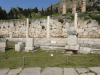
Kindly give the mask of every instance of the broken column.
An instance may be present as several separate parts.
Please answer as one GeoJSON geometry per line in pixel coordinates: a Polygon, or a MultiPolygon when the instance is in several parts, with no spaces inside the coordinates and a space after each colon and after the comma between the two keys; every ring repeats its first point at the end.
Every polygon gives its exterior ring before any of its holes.
{"type": "Polygon", "coordinates": [[[66,14],[66,1],[64,0],[63,3],[62,14],[66,14]]]}
{"type": "Polygon", "coordinates": [[[76,2],[74,0],[72,11],[72,13],[76,13],[76,2]]]}
{"type": "Polygon", "coordinates": [[[67,31],[68,37],[68,45],[65,46],[65,49],[72,51],[77,51],[75,52],[79,51],[79,47],[78,40],[77,35],[78,37],[77,26],[77,13],[75,13],[75,14],[74,18],[75,16],[74,21],[74,30],[71,30],[67,31]]]}
{"type": "Polygon", "coordinates": [[[74,20],[74,26],[76,32],[77,29],[77,13],[75,13],[74,20]]]}
{"type": "Polygon", "coordinates": [[[29,38],[28,34],[29,32],[29,19],[27,17],[27,21],[26,32],[26,38],[29,38]]]}
{"type": "Polygon", "coordinates": [[[81,12],[85,12],[86,10],[86,4],[85,0],[83,0],[81,11],[81,12]]]}
{"type": "Polygon", "coordinates": [[[50,29],[49,24],[50,20],[50,16],[47,16],[47,38],[51,37],[50,36],[49,31],[50,29]]]}
{"type": "Polygon", "coordinates": [[[27,17],[27,22],[26,35],[26,43],[25,52],[33,51],[34,49],[34,39],[33,38],[29,38],[28,34],[29,28],[29,21],[27,17]]]}

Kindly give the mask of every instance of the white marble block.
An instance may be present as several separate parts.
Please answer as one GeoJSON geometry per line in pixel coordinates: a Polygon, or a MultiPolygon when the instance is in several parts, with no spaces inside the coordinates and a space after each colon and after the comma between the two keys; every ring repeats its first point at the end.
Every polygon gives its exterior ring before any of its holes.
{"type": "Polygon", "coordinates": [[[29,52],[30,49],[31,51],[34,50],[34,39],[32,38],[26,38],[26,44],[25,51],[28,52],[29,52]]]}
{"type": "Polygon", "coordinates": [[[68,45],[77,45],[78,44],[78,40],[76,35],[69,35],[68,38],[68,45]]]}
{"type": "Polygon", "coordinates": [[[80,53],[82,53],[87,54],[91,52],[91,48],[87,47],[80,47],[80,53]]]}
{"type": "Polygon", "coordinates": [[[25,45],[21,42],[17,42],[19,43],[15,44],[15,51],[19,51],[23,50],[25,45]]]}
{"type": "Polygon", "coordinates": [[[67,45],[66,44],[65,49],[75,50],[79,50],[79,45],[71,46],[72,45],[67,45]]]}

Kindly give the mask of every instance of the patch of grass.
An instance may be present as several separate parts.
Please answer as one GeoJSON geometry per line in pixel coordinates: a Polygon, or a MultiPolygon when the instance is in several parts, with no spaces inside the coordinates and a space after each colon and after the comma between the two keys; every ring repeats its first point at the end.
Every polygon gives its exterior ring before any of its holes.
{"type": "Polygon", "coordinates": [[[52,52],[50,52],[44,51],[38,48],[37,50],[38,51],[34,53],[30,52],[26,53],[28,52],[21,52],[23,51],[17,52],[16,53],[14,47],[9,47],[9,49],[4,53],[0,53],[0,68],[9,68],[13,69],[14,68],[18,68],[23,66],[23,56],[25,56],[25,66],[23,67],[43,67],[41,68],[48,67],[89,67],[100,66],[100,55],[98,56],[93,55],[95,54],[88,54],[86,55],[82,54],[79,56],[69,56],[68,65],[67,62],[67,56],[63,55],[63,53],[54,51],[52,52]],[[50,56],[50,54],[53,54],[53,57],[50,56]]]}
{"type": "Polygon", "coordinates": [[[67,16],[67,15],[72,13],[68,12],[67,13],[62,15],[63,16],[67,16]]]}

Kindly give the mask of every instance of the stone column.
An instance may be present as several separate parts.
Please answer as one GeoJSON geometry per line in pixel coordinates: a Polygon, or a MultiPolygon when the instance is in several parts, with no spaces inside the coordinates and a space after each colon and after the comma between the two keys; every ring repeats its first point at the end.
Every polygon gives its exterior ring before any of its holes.
{"type": "Polygon", "coordinates": [[[48,39],[50,35],[49,34],[50,27],[49,26],[50,16],[47,16],[47,37],[48,39]]]}
{"type": "Polygon", "coordinates": [[[76,3],[73,4],[72,13],[76,13],[76,3]]]}
{"type": "Polygon", "coordinates": [[[66,1],[64,0],[65,1],[62,0],[63,2],[62,14],[66,14],[66,1]]]}
{"type": "Polygon", "coordinates": [[[83,0],[83,4],[81,10],[81,12],[85,12],[86,10],[86,4],[85,0],[83,0]]]}
{"type": "Polygon", "coordinates": [[[12,38],[12,32],[10,32],[10,38],[12,38]]]}
{"type": "Polygon", "coordinates": [[[27,21],[26,32],[26,38],[29,38],[28,34],[29,32],[29,19],[27,17],[27,21]]]}
{"type": "Polygon", "coordinates": [[[74,28],[76,32],[77,30],[77,13],[75,13],[74,18],[74,28]]]}

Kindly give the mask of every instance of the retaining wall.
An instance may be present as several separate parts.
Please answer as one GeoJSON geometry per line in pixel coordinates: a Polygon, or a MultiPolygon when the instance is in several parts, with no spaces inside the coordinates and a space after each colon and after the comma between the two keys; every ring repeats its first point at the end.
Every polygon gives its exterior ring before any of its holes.
{"type": "MultiPolygon", "coordinates": [[[[39,45],[44,45],[51,46],[49,45],[54,46],[65,46],[67,43],[68,45],[67,40],[69,39],[65,38],[34,38],[34,43],[35,47],[37,45],[41,46],[39,45]]],[[[94,47],[99,47],[100,43],[100,39],[98,38],[78,38],[78,42],[80,45],[81,46],[94,47]]],[[[21,41],[25,42],[25,39],[27,38],[6,38],[10,41],[21,41]]]]}

